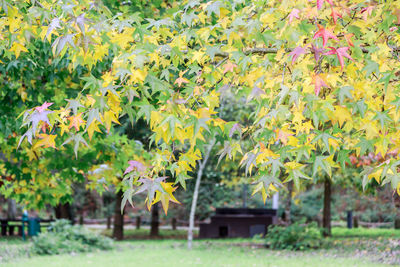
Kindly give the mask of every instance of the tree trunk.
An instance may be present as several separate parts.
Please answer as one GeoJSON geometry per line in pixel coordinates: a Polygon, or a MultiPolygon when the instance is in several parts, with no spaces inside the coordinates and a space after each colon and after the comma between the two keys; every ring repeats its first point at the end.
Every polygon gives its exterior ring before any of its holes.
{"type": "Polygon", "coordinates": [[[107,229],[111,229],[111,216],[108,216],[107,219],[107,229]]]}
{"type": "Polygon", "coordinates": [[[285,212],[285,221],[289,226],[292,222],[291,221],[291,205],[292,201],[293,185],[293,181],[289,181],[288,184],[288,195],[286,199],[285,212]]]}
{"type": "Polygon", "coordinates": [[[117,240],[123,240],[124,236],[123,228],[124,224],[124,220],[123,215],[124,217],[124,212],[121,213],[121,204],[123,196],[123,194],[122,190],[119,190],[116,195],[116,202],[114,212],[114,222],[113,233],[112,237],[117,240]]]}
{"type": "Polygon", "coordinates": [[[138,216],[136,218],[136,229],[139,230],[141,226],[141,218],[142,217],[138,216]]]}
{"type": "Polygon", "coordinates": [[[55,208],[55,213],[56,219],[65,219],[70,220],[73,224],[74,222],[71,210],[70,204],[68,202],[66,203],[59,203],[55,208]]]}
{"type": "Polygon", "coordinates": [[[177,220],[174,216],[174,218],[172,218],[172,230],[175,230],[173,231],[177,230],[177,220]]]}
{"type": "Polygon", "coordinates": [[[150,236],[153,237],[159,236],[159,207],[158,203],[156,203],[152,206],[151,215],[151,223],[150,236]]]}
{"type": "Polygon", "coordinates": [[[191,207],[189,220],[188,237],[188,249],[192,249],[193,234],[194,222],[196,208],[199,190],[202,175],[212,149],[214,145],[216,140],[213,138],[206,152],[202,161],[198,161],[199,167],[196,180],[191,207]]]}
{"type": "Polygon", "coordinates": [[[323,216],[323,235],[324,237],[331,236],[331,193],[332,195],[331,188],[331,182],[330,178],[326,177],[324,183],[324,197],[323,216]]]}
{"type": "Polygon", "coordinates": [[[395,215],[394,224],[394,228],[396,229],[400,229],[400,196],[396,193],[398,192],[394,192],[392,196],[393,208],[393,210],[395,215]]]}
{"type": "Polygon", "coordinates": [[[8,208],[7,209],[7,219],[15,219],[16,217],[17,210],[16,201],[13,199],[7,199],[8,208]]]}

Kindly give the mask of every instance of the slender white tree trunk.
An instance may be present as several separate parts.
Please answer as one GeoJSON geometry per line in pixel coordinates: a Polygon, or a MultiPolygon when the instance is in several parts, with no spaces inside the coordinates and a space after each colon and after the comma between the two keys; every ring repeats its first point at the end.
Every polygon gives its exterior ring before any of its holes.
{"type": "Polygon", "coordinates": [[[272,209],[274,209],[278,210],[279,206],[279,192],[277,192],[273,195],[272,200],[272,209]]]}
{"type": "Polygon", "coordinates": [[[193,197],[191,207],[189,220],[188,237],[187,236],[188,240],[187,246],[188,244],[188,249],[192,249],[193,234],[194,222],[196,208],[199,190],[202,174],[210,155],[212,149],[215,143],[215,138],[213,138],[206,151],[203,159],[198,161],[199,168],[197,174],[197,175],[194,192],[193,193],[193,197]]]}

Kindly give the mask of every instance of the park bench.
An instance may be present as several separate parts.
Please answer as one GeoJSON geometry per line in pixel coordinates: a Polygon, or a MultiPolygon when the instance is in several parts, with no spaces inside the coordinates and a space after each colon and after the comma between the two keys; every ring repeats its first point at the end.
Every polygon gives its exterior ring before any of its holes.
{"type": "Polygon", "coordinates": [[[41,224],[47,224],[47,225],[54,220],[49,219],[31,218],[25,218],[21,219],[0,219],[0,228],[1,236],[14,236],[15,234],[15,229],[19,229],[17,231],[17,235],[23,237],[25,236],[24,230],[26,226],[28,230],[28,236],[33,236],[38,234],[38,233],[42,231],[40,230],[41,224]]]}

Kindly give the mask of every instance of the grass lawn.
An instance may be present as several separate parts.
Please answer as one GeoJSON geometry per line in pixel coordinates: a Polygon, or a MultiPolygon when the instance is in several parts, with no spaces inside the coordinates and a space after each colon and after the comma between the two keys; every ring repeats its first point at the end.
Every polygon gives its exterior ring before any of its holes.
{"type": "MultiPolygon", "coordinates": [[[[159,237],[151,238],[150,238],[149,233],[150,233],[150,229],[146,229],[142,228],[137,230],[135,229],[124,229],[124,238],[126,239],[186,239],[187,237],[187,232],[186,230],[182,230],[176,229],[178,230],[166,229],[160,229],[160,232],[159,237]]],[[[112,236],[112,229],[107,229],[100,232],[103,234],[110,237],[112,236]]],[[[194,231],[194,235],[197,236],[198,232],[199,231],[194,231]]]]}
{"type": "Polygon", "coordinates": [[[173,266],[179,267],[188,266],[262,266],[342,266],[388,266],[365,261],[361,259],[348,257],[341,257],[329,254],[324,250],[304,252],[275,251],[263,249],[256,249],[248,247],[229,246],[224,242],[217,242],[213,243],[206,241],[196,241],[194,250],[190,251],[186,249],[184,241],[176,241],[168,240],[160,241],[146,240],[144,241],[131,241],[119,243],[117,248],[113,251],[70,255],[48,256],[38,256],[4,264],[3,267],[20,266],[40,267],[45,266],[94,266],[99,267],[104,266],[108,267],[113,266],[138,266],[142,267],[173,266]]]}
{"type": "Polygon", "coordinates": [[[333,228],[333,237],[328,240],[327,244],[323,249],[300,252],[271,250],[259,246],[264,243],[262,239],[229,239],[207,240],[196,240],[192,251],[187,251],[185,240],[169,239],[175,237],[184,237],[184,231],[161,230],[160,233],[163,239],[155,240],[137,240],[141,237],[148,238],[148,229],[126,231],[125,235],[134,239],[121,242],[116,242],[114,251],[101,251],[83,254],[70,254],[50,256],[41,256],[33,255],[29,252],[30,242],[23,242],[18,239],[0,239],[0,266],[28,266],[32,267],[53,266],[94,266],[98,267],[105,266],[109,267],[126,266],[154,267],[161,266],[242,266],[246,267],[257,266],[338,266],[342,267],[349,266],[389,266],[382,263],[400,263],[400,231],[391,229],[369,229],[361,228],[355,229],[333,228]]]}

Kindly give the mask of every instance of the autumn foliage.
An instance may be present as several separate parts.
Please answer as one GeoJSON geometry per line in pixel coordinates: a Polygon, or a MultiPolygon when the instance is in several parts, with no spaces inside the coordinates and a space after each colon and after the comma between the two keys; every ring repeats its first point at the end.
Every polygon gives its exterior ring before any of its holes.
{"type": "Polygon", "coordinates": [[[134,159],[119,172],[127,183],[125,202],[134,194],[146,192],[148,206],[160,200],[167,209],[169,200],[177,202],[172,194],[178,184],[184,187],[211,136],[217,136],[224,155],[230,158],[241,155],[241,164],[264,199],[273,191],[293,180],[296,188],[308,180],[323,175],[331,176],[333,169],[345,168],[352,158],[379,154],[387,160],[371,162],[363,173],[368,181],[378,174],[380,184],[392,183],[393,189],[400,189],[399,155],[385,156],[399,149],[400,89],[399,77],[400,1],[319,0],[281,1],[185,1],[181,4],[175,3],[163,17],[143,19],[136,14],[112,14],[98,2],[82,1],[20,1],[4,2],[2,10],[1,50],[8,58],[17,58],[33,52],[30,45],[35,39],[51,43],[53,59],[66,58],[71,72],[84,68],[88,70],[81,78],[82,85],[73,99],[65,99],[64,104],[52,105],[52,99],[43,99],[43,105],[27,107],[19,119],[22,123],[20,149],[47,150],[73,145],[77,158],[81,148],[92,145],[90,141],[108,133],[128,114],[132,120],[145,119],[152,130],[153,157],[146,159],[134,159]],[[225,91],[230,91],[238,98],[243,98],[255,109],[247,117],[253,124],[245,128],[238,122],[226,122],[219,117],[219,105],[225,91]],[[110,67],[101,73],[92,71],[98,63],[109,59],[110,67]],[[246,152],[241,145],[241,140],[251,140],[252,148],[246,152]],[[306,167],[311,167],[311,173],[305,171],[306,167]]]}

